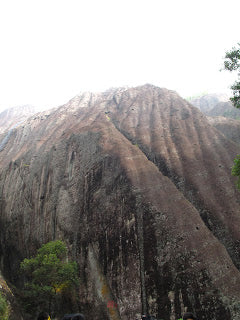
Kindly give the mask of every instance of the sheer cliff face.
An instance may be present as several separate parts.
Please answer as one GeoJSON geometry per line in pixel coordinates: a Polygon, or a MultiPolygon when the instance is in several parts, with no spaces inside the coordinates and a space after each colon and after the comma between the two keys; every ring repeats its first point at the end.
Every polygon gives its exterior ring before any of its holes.
{"type": "Polygon", "coordinates": [[[0,240],[1,269],[12,281],[16,281],[19,260],[32,254],[39,245],[52,239],[63,238],[68,242],[72,255],[78,260],[81,279],[80,300],[82,311],[93,319],[107,318],[112,319],[131,319],[143,312],[154,314],[159,318],[176,319],[187,308],[196,312],[200,319],[238,319],[240,315],[239,305],[240,301],[239,283],[240,279],[240,222],[239,199],[230,170],[233,159],[240,149],[211,126],[203,114],[173,92],[148,85],[136,88],[112,90],[101,94],[86,93],[76,97],[67,104],[54,111],[30,119],[12,132],[0,154],[1,171],[0,186],[1,197],[0,226],[0,240]],[[111,301],[118,305],[112,308],[111,301]]]}

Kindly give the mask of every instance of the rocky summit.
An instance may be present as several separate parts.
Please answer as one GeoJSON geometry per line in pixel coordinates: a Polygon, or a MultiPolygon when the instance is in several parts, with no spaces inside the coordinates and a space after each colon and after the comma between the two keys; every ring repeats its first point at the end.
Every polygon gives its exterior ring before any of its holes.
{"type": "Polygon", "coordinates": [[[57,109],[32,116],[9,134],[1,135],[5,142],[0,151],[0,240],[1,271],[10,284],[20,285],[19,263],[23,258],[32,256],[40,245],[54,239],[65,239],[73,257],[78,262],[81,281],[79,296],[82,312],[90,319],[136,319],[142,313],[148,313],[162,319],[178,319],[185,310],[196,312],[198,319],[221,319],[236,320],[240,318],[240,197],[230,172],[234,157],[240,153],[240,146],[226,137],[212,126],[204,114],[198,109],[183,99],[175,92],[149,85],[132,88],[116,88],[103,93],[82,93],[57,109]]]}

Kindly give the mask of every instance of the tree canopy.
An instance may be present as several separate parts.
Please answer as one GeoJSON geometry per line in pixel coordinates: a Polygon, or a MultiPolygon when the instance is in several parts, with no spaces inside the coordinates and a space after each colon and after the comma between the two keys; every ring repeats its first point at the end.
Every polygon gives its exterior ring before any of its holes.
{"type": "Polygon", "coordinates": [[[37,252],[36,256],[29,259],[24,259],[20,266],[26,277],[25,287],[24,292],[26,300],[29,304],[29,308],[48,304],[48,311],[51,312],[51,308],[57,297],[58,296],[63,294],[69,289],[74,289],[78,284],[78,272],[77,263],[75,262],[68,261],[67,254],[67,247],[62,241],[58,240],[56,241],[52,241],[42,246],[37,252]]]}
{"type": "MultiPolygon", "coordinates": [[[[238,47],[233,47],[231,51],[226,52],[225,57],[224,65],[224,69],[230,71],[238,71],[238,77],[240,74],[240,43],[238,43],[238,47]]],[[[235,81],[235,82],[231,87],[231,88],[233,91],[233,97],[229,99],[233,102],[233,104],[236,108],[240,108],[240,79],[239,79],[235,81]]]]}

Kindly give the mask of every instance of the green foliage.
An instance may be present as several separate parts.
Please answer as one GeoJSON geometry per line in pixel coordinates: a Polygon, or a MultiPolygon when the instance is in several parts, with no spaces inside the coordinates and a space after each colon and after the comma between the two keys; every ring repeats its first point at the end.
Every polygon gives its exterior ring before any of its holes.
{"type": "Polygon", "coordinates": [[[239,69],[240,65],[240,43],[238,44],[239,48],[237,48],[233,47],[231,51],[226,52],[225,56],[224,67],[225,69],[230,71],[237,70],[239,69]]]}
{"type": "Polygon", "coordinates": [[[240,108],[240,81],[236,81],[231,87],[231,88],[233,91],[233,97],[230,98],[230,99],[235,107],[238,108],[240,108]]]}
{"type": "Polygon", "coordinates": [[[234,166],[232,168],[232,174],[233,176],[237,176],[238,178],[237,183],[237,187],[240,191],[240,155],[238,155],[234,160],[234,166]]]}
{"type": "Polygon", "coordinates": [[[0,320],[8,320],[9,312],[9,307],[7,302],[3,295],[0,294],[0,320]]]}
{"type": "Polygon", "coordinates": [[[24,272],[27,279],[24,290],[25,306],[28,311],[35,308],[40,305],[44,305],[48,304],[49,312],[51,311],[51,307],[54,302],[56,302],[57,297],[65,294],[70,289],[74,291],[79,283],[78,274],[78,270],[76,262],[71,262],[67,260],[67,250],[66,246],[61,240],[50,242],[42,246],[37,252],[36,256],[29,259],[24,259],[21,265],[21,270],[24,272]]]}
{"type": "MultiPolygon", "coordinates": [[[[233,47],[231,51],[226,52],[224,64],[224,69],[230,71],[238,71],[238,75],[240,72],[240,43],[238,43],[238,48],[233,47]]],[[[235,107],[238,108],[240,108],[240,82],[238,79],[231,87],[231,88],[233,91],[233,97],[231,98],[230,99],[235,107]]]]}

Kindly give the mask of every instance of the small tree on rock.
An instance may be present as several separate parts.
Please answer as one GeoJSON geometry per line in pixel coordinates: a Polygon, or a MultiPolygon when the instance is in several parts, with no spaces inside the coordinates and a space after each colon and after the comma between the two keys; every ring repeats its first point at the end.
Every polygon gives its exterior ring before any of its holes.
{"type": "Polygon", "coordinates": [[[58,240],[59,241],[52,241],[42,246],[37,252],[36,256],[29,259],[24,259],[21,264],[21,268],[24,272],[27,280],[25,284],[24,295],[26,304],[25,306],[28,311],[30,311],[39,307],[47,307],[49,312],[51,312],[52,305],[56,302],[57,297],[62,295],[70,289],[74,291],[77,287],[79,281],[77,263],[75,262],[68,261],[67,256],[67,250],[66,246],[62,241],[58,240]]]}

